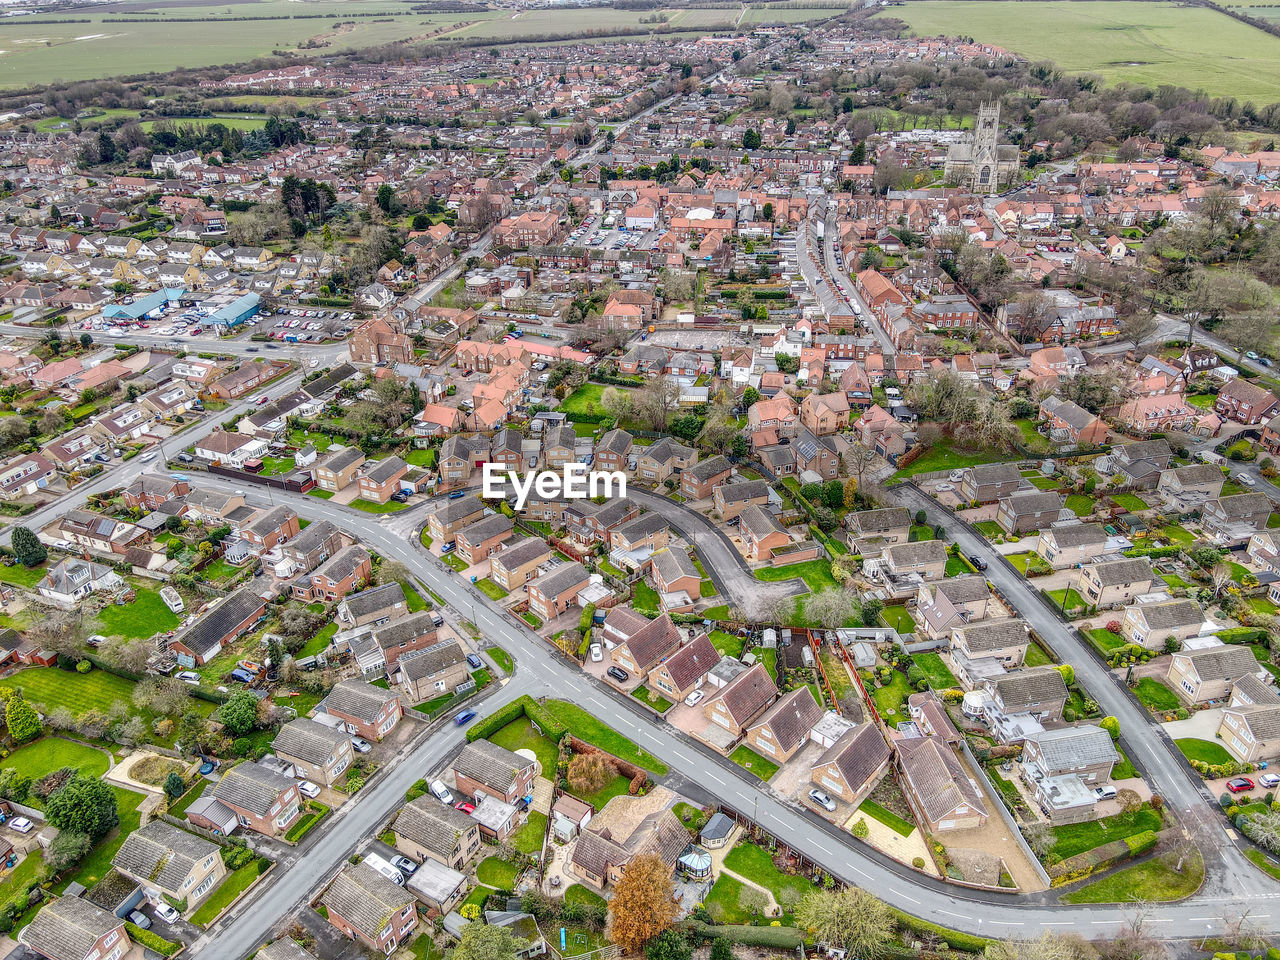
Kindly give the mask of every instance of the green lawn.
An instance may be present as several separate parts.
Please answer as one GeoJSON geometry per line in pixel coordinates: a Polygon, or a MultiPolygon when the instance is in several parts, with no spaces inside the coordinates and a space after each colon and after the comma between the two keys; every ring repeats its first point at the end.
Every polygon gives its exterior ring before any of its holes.
{"type": "Polygon", "coordinates": [[[767,568],[755,571],[756,579],[767,582],[775,582],[801,578],[813,593],[837,585],[831,571],[831,564],[829,560],[821,559],[801,562],[784,566],[767,568]]]}
{"type": "Polygon", "coordinates": [[[741,657],[744,644],[744,638],[719,630],[710,632],[709,638],[718,651],[724,656],[729,656],[737,659],[741,657]]]}
{"type": "Polygon", "coordinates": [[[487,652],[493,661],[507,674],[512,674],[514,666],[511,656],[502,648],[494,646],[489,648],[487,652]]]}
{"type": "MultiPolygon", "coordinates": [[[[1024,666],[1031,667],[1045,665],[1053,663],[1052,659],[1046,651],[1037,642],[1033,642],[1028,645],[1026,654],[1024,658],[1024,666]]],[[[917,656],[915,661],[919,662],[919,656],[917,656]]]]}
{"type": "Polygon", "coordinates": [[[997,522],[990,520],[981,520],[973,523],[974,528],[985,537],[989,540],[1004,537],[1004,532],[997,522]]]}
{"type": "Polygon", "coordinates": [[[954,470],[985,463],[996,462],[1005,458],[990,451],[959,450],[953,449],[953,440],[943,439],[934,444],[923,454],[907,466],[899,470],[893,475],[893,479],[901,479],[922,473],[946,470],[954,470]]]}
{"type": "Polygon", "coordinates": [[[515,752],[520,749],[532,749],[540,762],[544,775],[552,777],[556,768],[558,753],[557,746],[553,741],[539,733],[528,718],[522,716],[505,725],[488,738],[491,742],[515,752]]]}
{"type": "Polygon", "coordinates": [[[176,629],[181,623],[180,618],[167,608],[157,591],[137,586],[135,602],[123,605],[112,605],[101,610],[97,618],[99,632],[109,636],[120,636],[132,639],[149,638],[160,632],[176,629]]]}
{"type": "Polygon", "coordinates": [[[1062,897],[1068,903],[1105,903],[1138,901],[1163,902],[1183,899],[1198,890],[1204,878],[1203,860],[1199,851],[1193,850],[1183,863],[1181,872],[1175,870],[1178,854],[1172,852],[1118,871],[1062,897]]]}
{"type": "Polygon", "coordinates": [[[191,917],[191,921],[198,926],[205,927],[212,923],[223,910],[258,878],[259,874],[256,860],[228,874],[219,886],[191,917]]]}
{"type": "Polygon", "coordinates": [[[916,627],[915,621],[903,605],[885,606],[881,612],[881,618],[884,623],[901,634],[913,633],[916,627]]]}
{"type": "Polygon", "coordinates": [[[742,882],[727,874],[722,873],[717,880],[704,902],[705,907],[716,922],[726,924],[743,924],[750,923],[754,917],[741,905],[742,894],[748,889],[742,882]]]}
{"type": "Polygon", "coordinates": [[[706,619],[714,621],[723,621],[729,619],[729,608],[727,604],[722,604],[709,607],[702,612],[702,616],[706,619]]]}
{"type": "Polygon", "coordinates": [[[619,774],[597,791],[591,792],[574,793],[580,800],[591,805],[598,813],[612,798],[628,795],[629,791],[630,781],[626,776],[619,774]]]}
{"type": "Polygon", "coordinates": [[[671,701],[642,685],[632,691],[632,697],[646,704],[661,713],[669,709],[673,705],[671,701]]]}
{"type": "Polygon", "coordinates": [[[1190,544],[1194,542],[1195,536],[1185,528],[1178,524],[1171,524],[1160,529],[1159,533],[1175,543],[1182,544],[1190,544]]]}
{"type": "Polygon", "coordinates": [[[725,858],[725,866],[736,873],[769,889],[780,902],[785,902],[792,896],[798,901],[815,888],[813,882],[804,877],[786,874],[778,869],[768,851],[756,845],[739,841],[725,858]]]}
{"type": "Polygon", "coordinates": [[[1091,515],[1096,505],[1096,501],[1093,498],[1083,494],[1071,494],[1066,498],[1065,506],[1072,511],[1079,517],[1087,517],[1091,515]]]}
{"type": "Polygon", "coordinates": [[[888,827],[904,837],[909,837],[916,828],[915,824],[906,820],[889,810],[869,799],[865,799],[859,807],[858,811],[888,827]]]}
{"type": "Polygon", "coordinates": [[[1164,683],[1155,677],[1144,677],[1133,687],[1135,695],[1143,705],[1154,711],[1176,710],[1180,705],[1177,695],[1164,683]]]}
{"type": "Polygon", "coordinates": [[[1232,762],[1234,759],[1224,747],[1214,742],[1195,738],[1183,738],[1175,740],[1177,746],[1189,760],[1198,760],[1210,764],[1219,764],[1232,762]]]}
{"type": "Polygon", "coordinates": [[[958,684],[956,679],[938,653],[930,652],[925,652],[914,655],[914,661],[925,673],[932,687],[936,689],[945,689],[954,687],[958,684]]]}
{"type": "Polygon", "coordinates": [[[477,885],[460,904],[459,908],[468,904],[475,904],[483,909],[483,906],[488,896],[495,891],[492,888],[481,885],[477,885]]]}
{"type": "Polygon", "coordinates": [[[78,743],[53,737],[44,737],[15,751],[0,761],[0,767],[12,767],[35,780],[64,767],[76,767],[83,776],[97,778],[106,773],[109,767],[109,760],[106,754],[100,750],[78,743]]]}
{"type": "Polygon", "coordinates": [[[297,653],[297,658],[303,658],[313,656],[327,649],[337,631],[338,624],[334,621],[327,624],[318,631],[297,653]]]}
{"type": "Polygon", "coordinates": [[[45,575],[47,571],[45,566],[40,566],[29,568],[18,563],[12,566],[0,566],[0,582],[2,582],[33,589],[45,575]]]}
{"type": "Polygon", "coordinates": [[[1087,609],[1087,604],[1083,597],[1072,587],[1044,591],[1058,609],[1068,614],[1075,610],[1087,609]]]}
{"type": "Polygon", "coordinates": [[[909,541],[913,542],[926,541],[935,539],[933,527],[927,524],[916,524],[912,523],[909,532],[909,541]]]}
{"type": "Polygon", "coordinates": [[[1031,484],[1041,491],[1057,490],[1061,483],[1055,478],[1042,476],[1034,476],[1030,478],[1031,484]]]}
{"type": "Polygon", "coordinates": [[[15,896],[24,895],[27,888],[43,871],[45,866],[42,853],[39,847],[34,847],[13,869],[9,874],[0,881],[0,902],[8,904],[15,896]]]}
{"type": "Polygon", "coordinates": [[[1159,574],[1170,589],[1193,589],[1195,585],[1176,574],[1159,574]]]}
{"type": "Polygon", "coordinates": [[[522,853],[535,854],[541,851],[547,825],[548,816],[535,810],[528,813],[528,821],[513,834],[510,841],[514,847],[522,853]]]}
{"type": "Polygon", "coordinates": [[[1121,749],[1117,746],[1117,750],[1120,760],[1113,766],[1112,773],[1112,780],[1115,781],[1138,778],[1138,772],[1136,768],[1121,749]]]}
{"type": "Polygon", "coordinates": [[[390,500],[384,503],[377,503],[358,498],[347,504],[352,508],[364,512],[374,514],[384,514],[397,512],[407,508],[408,504],[398,502],[390,500]]]}
{"type": "Polygon", "coordinates": [[[497,600],[501,600],[508,596],[510,593],[488,577],[478,579],[476,585],[479,590],[492,599],[497,600]]]}
{"type": "Polygon", "coordinates": [[[1265,597],[1258,596],[1247,598],[1246,602],[1250,609],[1260,614],[1268,616],[1276,615],[1278,607],[1265,597]]]}
{"type": "Polygon", "coordinates": [[[777,764],[763,757],[746,745],[741,745],[734,750],[730,756],[731,761],[767,782],[778,770],[777,764]]]}
{"type": "MultiPolygon", "coordinates": [[[[116,702],[124,703],[131,714],[142,716],[149,724],[155,715],[147,711],[137,711],[132,702],[134,682],[96,668],[86,674],[60,670],[55,667],[35,667],[25,669],[9,677],[5,683],[23,690],[24,696],[47,714],[60,707],[66,707],[75,716],[80,716],[92,708],[108,714],[116,702]]],[[[206,715],[212,712],[214,705],[208,701],[191,699],[190,708],[206,715]]]]}
{"type": "Polygon", "coordinates": [[[878,711],[887,723],[894,726],[898,720],[904,719],[903,701],[913,692],[904,673],[894,670],[888,685],[876,688],[872,692],[878,711]]]}
{"type": "Polygon", "coordinates": [[[944,573],[944,577],[952,577],[975,572],[974,569],[967,559],[961,556],[948,556],[944,573]]]}
{"type": "Polygon", "coordinates": [[[1048,862],[1057,862],[1115,840],[1123,839],[1144,831],[1158,831],[1162,824],[1162,816],[1147,804],[1131,813],[1122,813],[1096,820],[1058,826],[1051,829],[1056,840],[1048,855],[1048,862]]]}
{"type": "Polygon", "coordinates": [[[513,890],[520,871],[516,865],[502,860],[495,856],[490,856],[480,862],[477,867],[477,880],[484,885],[505,890],[513,890]]]}
{"type": "Polygon", "coordinates": [[[1098,649],[1104,654],[1125,645],[1126,641],[1122,636],[1104,628],[1095,628],[1085,632],[1098,649]]]}
{"type": "Polygon", "coordinates": [[[1038,554],[1031,552],[1024,552],[1006,555],[1006,559],[1025,577],[1033,558],[1038,558],[1038,554]]]}
{"type": "Polygon", "coordinates": [[[237,566],[228,562],[222,557],[216,557],[203,567],[198,573],[207,580],[216,583],[229,579],[245,569],[245,565],[237,566]]]}
{"type": "Polygon", "coordinates": [[[1117,505],[1131,512],[1136,512],[1148,509],[1149,505],[1142,498],[1130,493],[1119,493],[1111,495],[1112,501],[1117,505]]]}
{"type": "Polygon", "coordinates": [[[592,417],[601,415],[605,413],[602,403],[602,396],[605,388],[602,384],[585,383],[563,400],[557,409],[565,414],[569,421],[575,421],[584,416],[592,417]]]}
{"type": "Polygon", "coordinates": [[[655,613],[661,611],[661,602],[656,590],[644,580],[640,580],[633,584],[633,591],[632,604],[635,609],[655,613]]]}
{"type": "Polygon", "coordinates": [[[576,905],[595,905],[603,908],[608,903],[605,899],[584,886],[575,883],[566,890],[564,899],[567,904],[576,905]]]}
{"type": "Polygon", "coordinates": [[[551,699],[544,704],[547,710],[579,738],[620,758],[636,764],[658,775],[665,775],[668,770],[666,764],[642,749],[575,704],[564,701],[551,699]]]}
{"type": "Polygon", "coordinates": [[[408,464],[423,467],[429,469],[434,469],[437,461],[438,451],[434,448],[427,448],[425,449],[414,449],[405,454],[404,459],[408,464]]]}

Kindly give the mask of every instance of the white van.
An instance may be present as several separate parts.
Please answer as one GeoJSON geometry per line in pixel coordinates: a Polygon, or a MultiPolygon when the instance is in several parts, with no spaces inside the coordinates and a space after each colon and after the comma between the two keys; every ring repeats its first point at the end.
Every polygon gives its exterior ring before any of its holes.
{"type": "Polygon", "coordinates": [[[454,801],[453,796],[445,784],[440,779],[432,781],[429,787],[431,794],[444,804],[452,805],[454,801]]]}
{"type": "Polygon", "coordinates": [[[374,852],[365,856],[363,863],[398,885],[403,886],[405,882],[403,874],[387,860],[374,852]]]}

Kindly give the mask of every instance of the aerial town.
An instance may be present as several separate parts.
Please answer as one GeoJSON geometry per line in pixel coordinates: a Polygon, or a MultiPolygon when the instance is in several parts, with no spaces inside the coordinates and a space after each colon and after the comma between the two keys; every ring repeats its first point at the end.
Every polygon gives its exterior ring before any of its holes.
{"type": "Polygon", "coordinates": [[[1101,84],[966,37],[915,37],[887,8],[714,32],[448,48],[422,58],[338,54],[138,80],[67,83],[0,100],[0,957],[78,960],[189,956],[223,960],[526,960],[984,957],[996,960],[1251,960],[1280,940],[1280,341],[1280,158],[1270,113],[1222,110],[1202,93],[1101,84]],[[614,482],[574,493],[582,476],[614,482]]]}

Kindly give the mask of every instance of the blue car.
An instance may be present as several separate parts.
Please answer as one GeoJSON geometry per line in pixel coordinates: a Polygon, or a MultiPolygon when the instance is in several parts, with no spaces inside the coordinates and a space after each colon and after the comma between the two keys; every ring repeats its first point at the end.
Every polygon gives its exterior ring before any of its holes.
{"type": "Polygon", "coordinates": [[[455,719],[455,724],[459,726],[464,726],[476,717],[476,712],[468,710],[458,715],[455,719]]]}
{"type": "Polygon", "coordinates": [[[254,680],[253,674],[240,668],[236,668],[231,672],[230,676],[232,680],[243,683],[248,683],[254,680]]]}

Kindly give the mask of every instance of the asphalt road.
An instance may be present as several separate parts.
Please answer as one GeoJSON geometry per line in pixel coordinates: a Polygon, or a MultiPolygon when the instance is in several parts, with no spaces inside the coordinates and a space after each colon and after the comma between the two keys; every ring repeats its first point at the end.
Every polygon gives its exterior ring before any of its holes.
{"type": "MultiPolygon", "coordinates": [[[[397,515],[369,515],[304,496],[275,493],[271,501],[291,503],[300,515],[329,518],[376,550],[403,563],[417,578],[475,625],[486,642],[503,646],[517,660],[516,676],[502,692],[503,696],[551,691],[592,711],[669,765],[672,773],[693,788],[757,819],[767,829],[841,879],[864,887],[916,916],[950,927],[991,936],[1027,938],[1064,927],[1094,938],[1115,935],[1133,919],[1132,908],[1117,906],[1073,906],[1054,903],[1052,894],[1017,897],[964,890],[923,876],[840,833],[819,818],[784,800],[740,769],[655,720],[555,654],[546,643],[421,549],[408,531],[426,515],[421,507],[397,515]]],[[[1078,675],[1107,712],[1117,716],[1127,734],[1123,744],[1198,840],[1208,860],[1209,877],[1200,893],[1178,904],[1149,906],[1142,916],[1159,938],[1197,938],[1223,926],[1223,919],[1244,914],[1262,935],[1280,930],[1280,889],[1244,860],[1227,839],[1223,824],[1197,782],[1177,763],[1123,691],[1027,588],[1001,569],[990,546],[963,531],[930,501],[921,504],[966,551],[989,557],[989,574],[1052,648],[1076,666],[1078,675]]],[[[349,853],[351,842],[332,840],[307,851],[305,865],[282,865],[273,886],[216,934],[217,957],[246,953],[349,853]]],[[[346,821],[353,826],[378,823],[394,809],[394,789],[357,793],[346,821]]],[[[415,759],[406,763],[413,768],[393,782],[406,785],[431,768],[415,759]]],[[[456,739],[440,750],[422,745],[421,757],[446,757],[456,739]]],[[[206,478],[201,483],[224,484],[219,478],[206,478]]],[[[267,498],[253,490],[251,502],[267,498]]]]}

